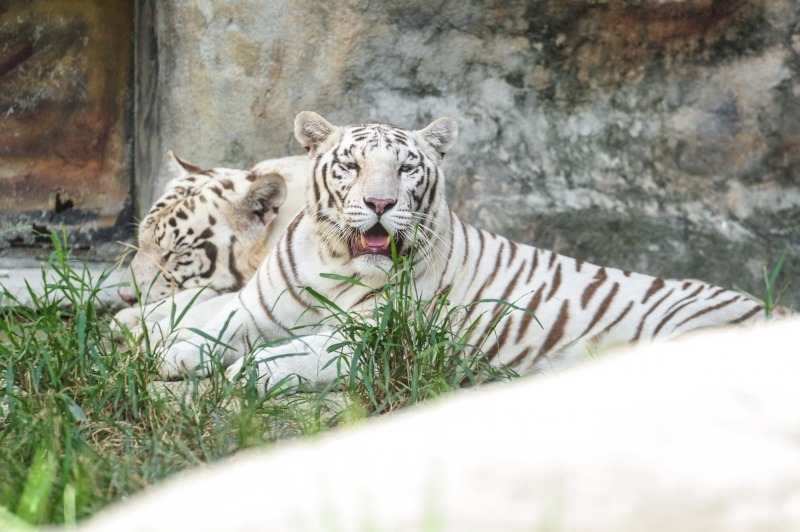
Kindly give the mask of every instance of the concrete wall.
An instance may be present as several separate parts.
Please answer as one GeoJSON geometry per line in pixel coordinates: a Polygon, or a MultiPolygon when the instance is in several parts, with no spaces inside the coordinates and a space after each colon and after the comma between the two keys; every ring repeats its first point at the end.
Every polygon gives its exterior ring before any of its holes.
{"type": "Polygon", "coordinates": [[[791,0],[596,0],[424,1],[354,0],[346,2],[261,0],[220,2],[206,0],[138,0],[137,174],[141,211],[158,195],[164,178],[160,173],[168,149],[201,166],[248,165],[257,160],[303,152],[292,137],[292,120],[299,110],[313,109],[338,124],[377,119],[416,129],[445,114],[457,119],[461,138],[445,162],[451,206],[471,223],[516,239],[597,263],[671,277],[692,277],[762,292],[761,266],[774,263],[787,244],[793,249],[783,276],[800,281],[800,4],[791,0]]]}

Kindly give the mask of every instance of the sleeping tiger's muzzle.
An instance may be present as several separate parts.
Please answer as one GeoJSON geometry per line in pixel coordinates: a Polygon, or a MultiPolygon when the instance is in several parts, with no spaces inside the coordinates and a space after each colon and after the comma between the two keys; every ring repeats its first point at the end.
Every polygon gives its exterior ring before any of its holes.
{"type": "MultiPolygon", "coordinates": [[[[380,223],[377,223],[364,233],[358,233],[353,236],[351,243],[352,256],[355,258],[362,255],[370,254],[391,257],[391,241],[389,233],[380,223]]],[[[401,247],[395,236],[395,243],[397,250],[401,247]]]]}

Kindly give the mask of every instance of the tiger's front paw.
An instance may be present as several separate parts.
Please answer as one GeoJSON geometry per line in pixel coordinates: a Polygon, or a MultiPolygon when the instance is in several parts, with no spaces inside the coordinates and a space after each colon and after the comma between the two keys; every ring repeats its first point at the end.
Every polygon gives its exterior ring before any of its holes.
{"type": "Polygon", "coordinates": [[[160,312],[150,311],[145,314],[140,306],[136,306],[121,310],[115,315],[111,325],[112,332],[120,333],[120,338],[125,338],[124,330],[127,329],[135,340],[143,342],[143,337],[145,330],[150,334],[151,345],[165,338],[170,330],[165,322],[164,314],[160,312]]]}
{"type": "Polygon", "coordinates": [[[285,364],[279,364],[277,360],[268,360],[272,358],[268,353],[263,353],[264,357],[260,360],[247,357],[238,360],[226,369],[225,376],[228,380],[233,381],[242,378],[250,378],[254,379],[258,393],[263,396],[270,393],[281,392],[288,395],[296,393],[301,384],[300,377],[290,368],[285,364]]]}
{"type": "Polygon", "coordinates": [[[259,349],[250,356],[236,361],[226,370],[226,377],[230,380],[243,377],[254,379],[258,390],[262,394],[279,392],[289,394],[297,392],[323,388],[336,380],[343,371],[342,365],[337,363],[338,354],[329,352],[326,348],[332,338],[326,334],[317,334],[289,341],[283,344],[259,349]]]}
{"type": "Polygon", "coordinates": [[[194,371],[197,377],[206,377],[211,371],[213,354],[208,346],[197,340],[186,340],[177,342],[157,350],[161,360],[159,375],[163,380],[170,380],[186,378],[194,371]]]}
{"type": "Polygon", "coordinates": [[[136,306],[123,309],[116,313],[111,324],[112,330],[120,330],[122,325],[132,331],[136,328],[140,327],[141,323],[141,318],[142,312],[140,307],[136,306]]]}

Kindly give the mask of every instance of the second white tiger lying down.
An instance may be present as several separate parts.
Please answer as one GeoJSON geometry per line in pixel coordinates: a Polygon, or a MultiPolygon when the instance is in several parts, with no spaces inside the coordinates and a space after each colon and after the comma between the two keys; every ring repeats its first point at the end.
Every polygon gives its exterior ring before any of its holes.
{"type": "Polygon", "coordinates": [[[125,284],[118,291],[121,298],[133,306],[137,303],[137,289],[144,306],[121,310],[116,316],[117,322],[137,331],[142,318],[149,326],[152,335],[170,331],[170,317],[174,310],[177,317],[191,304],[192,309],[179,324],[184,328],[200,326],[217,312],[232,296],[220,295],[238,291],[253,275],[265,257],[275,246],[285,228],[303,206],[308,161],[303,157],[288,157],[261,161],[246,169],[216,168],[205,170],[181,159],[170,151],[167,155],[167,170],[172,177],[161,196],[140,222],[137,253],[120,281],[125,284]]]}
{"type": "Polygon", "coordinates": [[[79,528],[79,532],[256,531],[447,531],[676,532],[740,531],[800,531],[800,385],[800,321],[786,321],[774,324],[697,333],[663,345],[637,347],[634,352],[587,363],[546,379],[536,378],[492,386],[316,438],[296,441],[272,449],[246,452],[226,462],[185,474],[108,509],[79,528]]]}
{"type": "MultiPolygon", "coordinates": [[[[295,120],[295,136],[310,155],[305,207],[288,226],[277,246],[238,295],[202,327],[207,334],[219,338],[227,347],[221,359],[232,376],[240,369],[243,356],[264,341],[306,333],[312,336],[255,351],[255,365],[264,391],[286,377],[292,385],[304,381],[313,386],[323,386],[336,377],[336,364],[326,364],[335,355],[326,348],[342,341],[319,323],[326,315],[312,295],[300,287],[309,287],[346,310],[369,312],[374,306],[375,290],[385,285],[392,262],[389,251],[391,234],[401,255],[408,255],[416,234],[415,286],[424,300],[445,293],[453,306],[490,299],[512,302],[536,315],[542,327],[527,312],[512,312],[504,317],[491,336],[488,328],[505,307],[488,301],[473,305],[460,327],[483,315],[466,340],[473,345],[482,345],[493,362],[506,364],[524,373],[568,363],[597,345],[667,339],[703,327],[762,320],[764,313],[758,304],[724,288],[700,282],[669,280],[594,265],[531,246],[519,244],[462,222],[446,203],[442,159],[456,141],[457,125],[451,118],[440,118],[419,132],[381,123],[366,123],[337,128],[313,112],[301,112],[295,120]],[[319,276],[322,271],[359,280],[361,285],[319,276]],[[279,356],[305,352],[303,356],[279,356]]],[[[163,351],[163,376],[176,377],[208,371],[206,350],[200,337],[178,342],[163,351]]]]}

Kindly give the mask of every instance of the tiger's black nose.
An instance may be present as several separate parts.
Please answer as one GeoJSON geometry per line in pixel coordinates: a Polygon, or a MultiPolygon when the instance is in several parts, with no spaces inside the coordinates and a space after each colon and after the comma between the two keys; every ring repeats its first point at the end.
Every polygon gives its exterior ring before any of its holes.
{"type": "Polygon", "coordinates": [[[121,287],[118,289],[118,293],[121,299],[126,303],[131,306],[137,305],[137,301],[134,288],[125,287],[121,287]]]}
{"type": "Polygon", "coordinates": [[[395,200],[390,199],[386,199],[367,198],[365,201],[366,205],[377,214],[380,215],[392,208],[392,206],[396,204],[395,200]]]}

